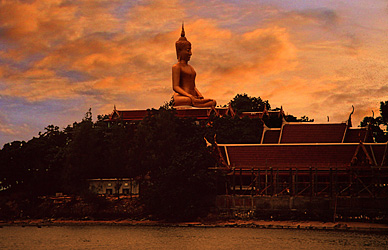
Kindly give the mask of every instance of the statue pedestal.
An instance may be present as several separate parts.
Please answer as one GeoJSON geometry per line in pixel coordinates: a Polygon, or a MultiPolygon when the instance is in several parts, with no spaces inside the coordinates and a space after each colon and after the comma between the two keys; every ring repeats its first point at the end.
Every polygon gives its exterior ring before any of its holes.
{"type": "MultiPolygon", "coordinates": [[[[212,107],[200,108],[189,106],[178,106],[173,108],[177,109],[176,110],[176,116],[183,118],[191,118],[195,119],[202,120],[208,119],[211,114],[215,114],[217,116],[222,116],[227,114],[228,108],[216,108],[212,107]]],[[[148,114],[148,110],[118,110],[114,109],[112,115],[111,113],[106,121],[114,121],[118,120],[129,121],[141,121],[148,114]]]]}
{"type": "Polygon", "coordinates": [[[204,107],[200,108],[202,107],[185,106],[175,106],[172,108],[175,108],[177,110],[190,110],[194,109],[192,110],[201,109],[206,109],[204,110],[213,109],[210,107],[204,107]]]}
{"type": "Polygon", "coordinates": [[[200,120],[206,119],[210,118],[209,117],[212,113],[217,116],[224,115],[227,113],[228,108],[223,108],[207,107],[201,108],[190,106],[178,106],[173,108],[177,109],[176,110],[176,115],[179,117],[188,117],[200,120]]]}

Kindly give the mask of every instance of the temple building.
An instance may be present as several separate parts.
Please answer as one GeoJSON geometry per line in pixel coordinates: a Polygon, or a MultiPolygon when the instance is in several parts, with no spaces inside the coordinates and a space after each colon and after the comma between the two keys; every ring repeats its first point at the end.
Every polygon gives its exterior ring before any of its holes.
{"type": "Polygon", "coordinates": [[[337,123],[283,122],[281,128],[269,128],[265,127],[261,135],[261,144],[218,144],[219,151],[226,168],[230,170],[230,187],[229,192],[236,194],[265,195],[290,195],[331,196],[339,193],[343,195],[364,195],[372,197],[386,194],[388,183],[387,158],[388,143],[374,143],[371,131],[368,127],[352,128],[350,118],[347,122],[337,123]]]}
{"type": "MultiPolygon", "coordinates": [[[[236,115],[234,110],[230,107],[212,107],[206,108],[184,107],[176,107],[176,116],[183,118],[192,118],[196,120],[207,120],[211,115],[220,116],[226,116],[224,115],[234,116],[236,115]]],[[[145,117],[146,117],[149,111],[147,110],[117,110],[115,105],[113,111],[105,121],[110,122],[120,121],[129,122],[136,122],[141,121],[145,117]]],[[[275,110],[270,110],[264,109],[264,111],[258,112],[241,112],[240,117],[258,118],[262,119],[266,115],[270,116],[283,117],[284,115],[283,109],[275,110]]]]}
{"type": "MultiPolygon", "coordinates": [[[[374,143],[370,127],[352,127],[351,117],[345,122],[338,123],[286,122],[284,113],[282,109],[277,110],[265,110],[261,112],[243,112],[238,116],[263,119],[265,115],[280,118],[284,121],[279,128],[269,128],[264,123],[262,131],[258,136],[259,144],[217,144],[216,147],[223,165],[222,169],[228,177],[227,189],[222,193],[244,195],[292,195],[329,196],[335,194],[377,196],[382,192],[387,192],[388,182],[388,143],[374,143]]],[[[210,115],[223,116],[228,115],[232,116],[236,115],[232,108],[191,108],[176,108],[176,116],[190,118],[201,121],[209,119],[210,115]]],[[[108,122],[118,121],[137,122],[143,119],[147,114],[148,110],[119,110],[115,108],[109,116],[108,122]]]]}

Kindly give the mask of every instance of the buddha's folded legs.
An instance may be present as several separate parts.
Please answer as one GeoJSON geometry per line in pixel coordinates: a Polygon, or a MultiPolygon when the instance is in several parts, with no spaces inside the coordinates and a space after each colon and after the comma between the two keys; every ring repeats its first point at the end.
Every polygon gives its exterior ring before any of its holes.
{"type": "Polygon", "coordinates": [[[192,102],[190,98],[185,96],[174,94],[174,98],[173,96],[174,101],[174,105],[177,106],[192,106],[192,102]]]}
{"type": "Polygon", "coordinates": [[[216,101],[211,99],[201,99],[197,98],[192,101],[189,97],[180,95],[176,93],[175,92],[173,99],[174,97],[174,102],[175,106],[185,106],[204,107],[211,107],[216,105],[216,101]]]}

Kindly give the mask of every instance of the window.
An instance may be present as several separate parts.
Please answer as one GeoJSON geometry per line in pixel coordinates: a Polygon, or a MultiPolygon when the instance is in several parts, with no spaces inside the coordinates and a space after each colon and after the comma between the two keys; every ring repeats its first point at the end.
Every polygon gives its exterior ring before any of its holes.
{"type": "Polygon", "coordinates": [[[110,195],[113,194],[113,190],[111,189],[106,189],[106,194],[110,195]]]}

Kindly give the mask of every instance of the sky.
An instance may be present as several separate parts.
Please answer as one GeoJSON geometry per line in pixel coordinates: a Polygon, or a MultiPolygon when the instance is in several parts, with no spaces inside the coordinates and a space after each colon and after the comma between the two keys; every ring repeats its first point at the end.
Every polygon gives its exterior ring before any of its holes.
{"type": "Polygon", "coordinates": [[[284,112],[299,117],[306,115],[318,122],[341,122],[346,121],[354,105],[353,126],[358,126],[364,116],[378,116],[380,101],[388,101],[388,0],[354,0],[350,1],[328,0],[307,1],[303,0],[199,0],[193,1],[156,0],[0,0],[0,149],[5,143],[17,140],[30,140],[51,123],[61,128],[80,120],[91,107],[94,119],[100,114],[112,113],[114,105],[120,110],[158,108],[172,97],[171,66],[176,63],[175,41],[179,38],[182,22],[184,22],[187,39],[192,43],[192,57],[190,63],[197,71],[196,86],[205,97],[215,99],[219,105],[225,105],[237,94],[246,94],[268,100],[272,108],[283,107],[284,112]]]}

